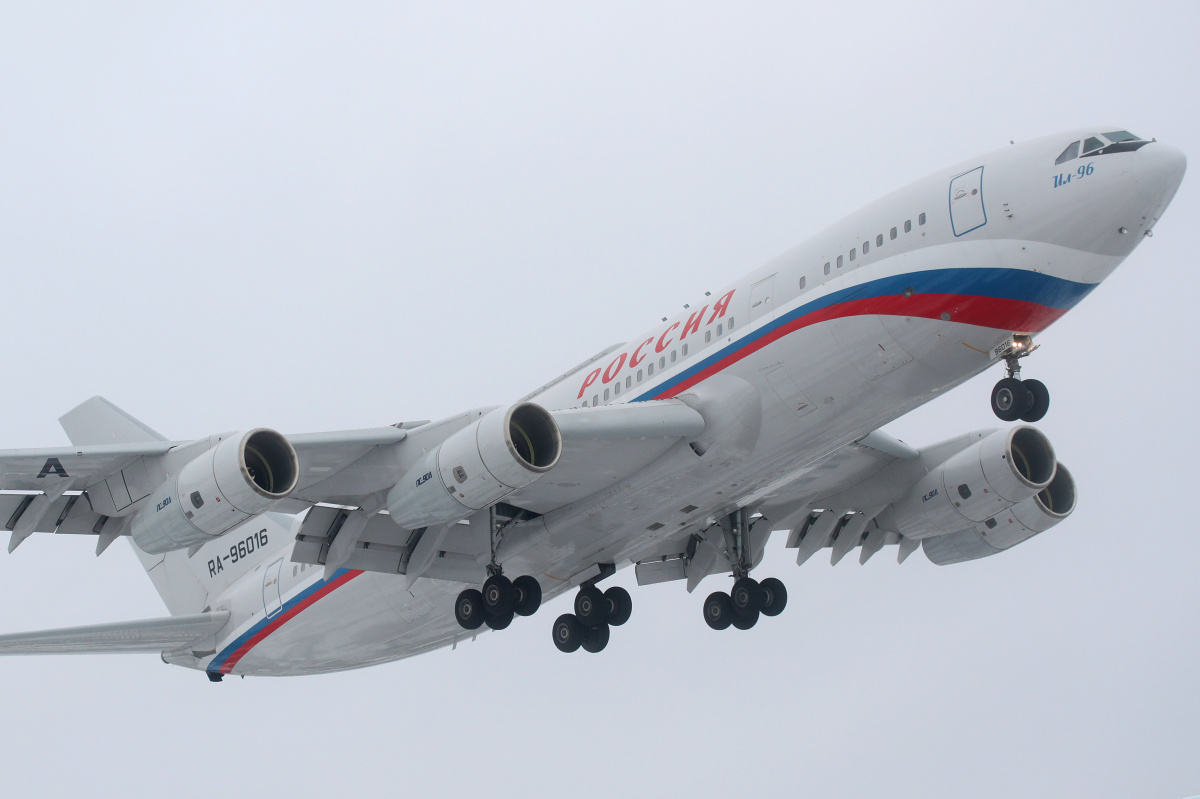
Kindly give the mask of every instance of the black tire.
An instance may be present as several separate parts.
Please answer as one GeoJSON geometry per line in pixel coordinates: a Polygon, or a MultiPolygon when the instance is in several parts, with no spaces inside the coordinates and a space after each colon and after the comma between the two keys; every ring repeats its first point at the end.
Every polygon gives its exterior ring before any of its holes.
{"type": "Polygon", "coordinates": [[[753,578],[743,577],[736,581],[730,593],[730,598],[734,612],[739,615],[756,615],[761,605],[763,596],[761,588],[753,578]]]}
{"type": "Polygon", "coordinates": [[[482,591],[484,606],[489,617],[503,617],[512,613],[514,605],[515,593],[510,580],[502,575],[492,575],[485,581],[482,591]]]}
{"type": "Polygon", "coordinates": [[[573,614],[563,614],[557,618],[552,628],[552,636],[556,647],[562,652],[571,653],[579,649],[583,642],[586,630],[573,614]]]}
{"type": "Polygon", "coordinates": [[[515,616],[514,611],[510,610],[506,614],[500,615],[487,615],[485,619],[486,625],[493,630],[502,630],[507,628],[512,622],[515,616]]]}
{"type": "Polygon", "coordinates": [[[1047,387],[1040,381],[1033,379],[1021,382],[1031,398],[1029,405],[1019,418],[1023,421],[1030,423],[1040,421],[1047,413],[1050,403],[1050,396],[1047,387]]]}
{"type": "Polygon", "coordinates": [[[466,589],[460,593],[455,603],[455,617],[461,627],[467,630],[476,630],[483,624],[487,614],[484,608],[483,597],[480,591],[476,589],[466,589]]]}
{"type": "Polygon", "coordinates": [[[513,581],[514,597],[514,612],[521,616],[532,616],[540,607],[542,596],[542,589],[536,578],[524,574],[513,581]]]}
{"type": "Polygon", "coordinates": [[[771,617],[777,616],[785,609],[787,602],[787,591],[785,585],[778,578],[766,578],[759,584],[764,596],[760,606],[760,611],[763,615],[771,617]]]}
{"type": "Polygon", "coordinates": [[[632,610],[632,599],[628,591],[621,586],[614,586],[605,591],[604,595],[610,604],[608,624],[612,626],[621,626],[629,620],[632,610]]]}
{"type": "Polygon", "coordinates": [[[1030,403],[1030,397],[1022,382],[1014,378],[1004,378],[993,387],[991,398],[991,404],[994,414],[1003,421],[1011,422],[1019,419],[1030,403]]]}
{"type": "Polygon", "coordinates": [[[603,624],[589,629],[585,632],[582,644],[582,648],[589,653],[597,653],[603,650],[608,644],[610,637],[610,626],[607,624],[603,624]]]}
{"type": "Polygon", "coordinates": [[[760,615],[760,611],[756,608],[753,613],[739,614],[735,613],[731,623],[736,629],[743,630],[747,630],[755,626],[759,619],[760,615]]]}
{"type": "Polygon", "coordinates": [[[722,592],[714,592],[707,597],[703,606],[703,614],[706,622],[713,630],[726,630],[732,622],[735,615],[729,595],[722,592]]]}
{"type": "Polygon", "coordinates": [[[574,605],[575,615],[581,624],[587,627],[597,627],[608,622],[610,604],[608,600],[600,590],[594,586],[586,585],[581,587],[576,596],[574,605]]]}

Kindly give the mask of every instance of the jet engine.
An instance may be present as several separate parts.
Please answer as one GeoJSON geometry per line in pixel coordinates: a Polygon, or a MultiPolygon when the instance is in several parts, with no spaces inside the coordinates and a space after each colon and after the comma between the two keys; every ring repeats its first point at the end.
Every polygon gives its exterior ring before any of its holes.
{"type": "MultiPolygon", "coordinates": [[[[956,454],[928,472],[895,506],[894,530],[911,539],[921,539],[953,533],[975,523],[981,523],[1030,499],[1050,486],[1055,476],[1057,463],[1053,449],[1046,437],[1034,427],[1020,426],[996,431],[956,454]]],[[[1074,486],[1068,474],[1069,491],[1073,494],[1074,486]]]]}
{"type": "Polygon", "coordinates": [[[509,407],[496,409],[448,438],[425,455],[389,492],[386,505],[393,520],[401,527],[411,529],[456,521],[500,501],[515,491],[529,485],[556,465],[562,448],[560,431],[552,416],[544,409],[533,403],[520,403],[509,407]]]}
{"type": "Polygon", "coordinates": [[[968,528],[951,534],[926,539],[921,543],[928,558],[937,565],[945,565],[972,560],[993,555],[1010,548],[1050,528],[1070,515],[1076,506],[1077,494],[1074,480],[1065,466],[1059,462],[1054,478],[1045,489],[1000,514],[968,528]]]}
{"type": "Polygon", "coordinates": [[[299,472],[297,454],[285,437],[274,430],[259,428],[226,437],[213,447],[186,464],[175,477],[168,478],[147,500],[131,521],[131,535],[135,543],[146,552],[156,554],[205,543],[252,517],[269,510],[295,489],[299,472]]]}

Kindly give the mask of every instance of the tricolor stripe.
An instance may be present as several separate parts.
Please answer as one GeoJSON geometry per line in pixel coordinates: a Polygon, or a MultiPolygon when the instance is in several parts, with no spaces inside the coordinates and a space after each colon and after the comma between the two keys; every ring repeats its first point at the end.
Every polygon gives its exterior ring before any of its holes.
{"type": "MultiPolygon", "coordinates": [[[[924,271],[891,276],[834,292],[786,313],[728,345],[632,400],[669,399],[789,334],[818,323],[858,315],[889,315],[940,319],[948,313],[952,321],[1002,330],[1037,332],[1045,329],[1097,286],[1026,270],[993,268],[972,270],[963,268],[924,271]]],[[[264,618],[224,648],[207,666],[208,672],[228,674],[244,656],[269,635],[317,601],[364,572],[340,568],[329,581],[319,581],[285,603],[281,612],[270,618],[264,618]]]]}
{"type": "Polygon", "coordinates": [[[833,292],[786,313],[724,347],[632,400],[637,401],[672,398],[789,334],[818,323],[858,315],[889,315],[941,319],[947,313],[952,321],[1003,330],[1037,332],[1046,328],[1095,288],[1095,284],[1082,283],[1026,270],[994,268],[974,269],[963,268],[924,271],[892,276],[833,292]]]}
{"type": "Polygon", "coordinates": [[[224,648],[208,665],[206,671],[212,673],[229,674],[239,661],[255,646],[305,609],[338,588],[363,573],[361,570],[338,569],[329,581],[320,580],[297,594],[284,604],[282,611],[271,617],[262,619],[224,648]]]}

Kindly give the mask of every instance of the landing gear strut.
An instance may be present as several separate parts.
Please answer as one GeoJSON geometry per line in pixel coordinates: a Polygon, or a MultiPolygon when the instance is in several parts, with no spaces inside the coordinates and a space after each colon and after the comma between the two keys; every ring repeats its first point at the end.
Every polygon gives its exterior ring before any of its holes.
{"type": "Polygon", "coordinates": [[[498,630],[507,628],[516,616],[531,616],[540,608],[542,596],[541,586],[535,577],[523,575],[511,580],[505,576],[496,556],[497,549],[503,541],[504,529],[512,520],[502,520],[497,516],[496,509],[492,507],[489,511],[490,562],[487,567],[488,576],[481,590],[467,589],[460,593],[455,604],[455,615],[460,626],[467,630],[475,630],[485,624],[491,629],[498,630]]]}
{"type": "Polygon", "coordinates": [[[632,600],[627,590],[617,585],[602,592],[594,584],[584,583],[575,597],[574,614],[562,614],[554,623],[552,634],[555,645],[560,651],[571,653],[582,647],[587,652],[596,653],[602,651],[609,641],[611,627],[620,626],[627,622],[632,612],[632,600]]]}
{"type": "Polygon", "coordinates": [[[1048,389],[1040,380],[1021,380],[1019,359],[1030,355],[1037,347],[1028,336],[1014,336],[1011,343],[1002,356],[1006,364],[1006,376],[993,387],[991,398],[991,404],[994,414],[1003,421],[1017,421],[1036,422],[1043,418],[1048,411],[1050,400],[1048,389]]]}
{"type": "Polygon", "coordinates": [[[761,616],[778,616],[787,605],[787,592],[783,582],[773,577],[759,582],[749,576],[752,554],[749,547],[748,534],[750,530],[748,515],[742,508],[720,521],[726,542],[726,555],[732,563],[732,573],[735,581],[730,593],[716,592],[709,595],[703,604],[703,613],[706,623],[714,630],[724,630],[731,626],[746,631],[756,625],[761,616]]]}

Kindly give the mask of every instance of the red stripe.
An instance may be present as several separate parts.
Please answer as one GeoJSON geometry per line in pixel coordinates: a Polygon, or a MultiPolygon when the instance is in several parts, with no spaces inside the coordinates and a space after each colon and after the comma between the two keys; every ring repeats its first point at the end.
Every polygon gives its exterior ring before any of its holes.
{"type": "Polygon", "coordinates": [[[655,399],[672,398],[785,336],[806,327],[839,318],[862,315],[883,315],[917,317],[941,320],[943,312],[949,314],[951,321],[1002,330],[1037,332],[1044,329],[1068,311],[1026,301],[978,296],[946,294],[919,294],[912,297],[893,295],[849,301],[815,311],[779,327],[762,336],[660,394],[655,399]]]}
{"type": "Polygon", "coordinates": [[[240,659],[246,655],[255,646],[291,619],[326,595],[355,577],[363,574],[363,570],[350,570],[313,593],[273,620],[226,659],[220,668],[220,673],[229,674],[240,659]]]}

